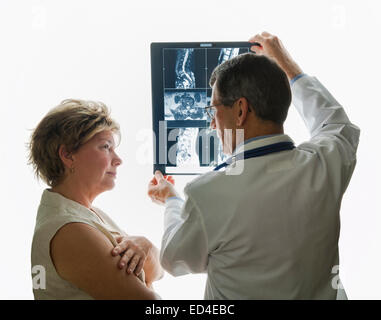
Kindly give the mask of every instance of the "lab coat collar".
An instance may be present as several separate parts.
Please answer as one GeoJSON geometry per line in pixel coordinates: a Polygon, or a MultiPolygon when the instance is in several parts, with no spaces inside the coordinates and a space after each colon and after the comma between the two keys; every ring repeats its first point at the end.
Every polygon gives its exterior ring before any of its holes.
{"type": "Polygon", "coordinates": [[[252,141],[247,143],[241,144],[235,151],[232,155],[234,155],[233,156],[242,152],[245,151],[264,146],[276,143],[283,142],[294,142],[288,135],[284,134],[279,134],[281,135],[277,135],[252,141]]]}

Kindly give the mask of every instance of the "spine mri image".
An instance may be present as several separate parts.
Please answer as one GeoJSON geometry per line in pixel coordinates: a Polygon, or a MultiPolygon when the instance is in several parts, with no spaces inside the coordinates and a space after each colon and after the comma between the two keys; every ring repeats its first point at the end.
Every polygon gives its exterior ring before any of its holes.
{"type": "MultiPolygon", "coordinates": [[[[185,167],[206,166],[215,166],[226,158],[222,152],[222,148],[214,130],[209,129],[210,122],[204,109],[206,105],[210,103],[211,97],[211,89],[208,84],[212,72],[217,65],[242,53],[249,52],[247,48],[169,48],[163,50],[164,68],[163,72],[164,94],[164,120],[170,123],[168,133],[171,137],[170,131],[176,129],[176,156],[168,156],[169,162],[167,166],[185,167]],[[203,127],[199,123],[204,123],[203,127]]],[[[171,149],[173,153],[173,145],[171,149]]]]}
{"type": "Polygon", "coordinates": [[[194,74],[193,69],[193,55],[194,49],[181,49],[177,51],[176,63],[175,70],[176,74],[175,83],[176,88],[188,89],[195,88],[196,83],[194,74]]]}

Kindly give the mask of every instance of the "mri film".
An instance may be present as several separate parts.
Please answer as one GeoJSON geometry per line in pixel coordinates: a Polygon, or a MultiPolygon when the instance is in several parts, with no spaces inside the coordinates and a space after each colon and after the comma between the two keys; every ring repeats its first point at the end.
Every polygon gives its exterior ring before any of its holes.
{"type": "Polygon", "coordinates": [[[222,151],[222,146],[215,130],[210,129],[210,121],[204,108],[211,102],[212,90],[208,84],[213,71],[218,65],[243,53],[250,52],[247,47],[202,48],[198,47],[190,48],[162,48],[163,109],[163,120],[167,122],[167,158],[166,169],[168,173],[199,173],[209,171],[213,167],[226,160],[227,156],[222,151]]]}
{"type": "Polygon", "coordinates": [[[189,89],[200,88],[206,88],[206,53],[204,49],[182,48],[177,49],[164,49],[164,82],[165,88],[189,89]]]}
{"type": "Polygon", "coordinates": [[[198,156],[196,153],[196,149],[195,144],[197,140],[198,130],[197,128],[181,128],[179,133],[179,137],[177,145],[176,156],[176,167],[193,166],[199,166],[199,161],[198,156]]]}
{"type": "Polygon", "coordinates": [[[169,129],[168,132],[169,147],[167,156],[169,166],[179,168],[181,169],[188,168],[206,167],[215,166],[224,160],[224,155],[215,130],[208,128],[176,128],[174,129],[169,129]]]}
{"type": "Polygon", "coordinates": [[[207,83],[209,83],[210,78],[213,71],[218,65],[239,55],[240,54],[249,52],[248,51],[248,49],[244,48],[222,48],[220,49],[209,49],[207,55],[207,66],[208,64],[207,73],[207,83]]]}
{"type": "Polygon", "coordinates": [[[165,120],[206,120],[207,116],[204,110],[206,103],[206,94],[205,90],[200,91],[194,90],[189,90],[185,91],[181,90],[165,90],[164,95],[165,120]]]}

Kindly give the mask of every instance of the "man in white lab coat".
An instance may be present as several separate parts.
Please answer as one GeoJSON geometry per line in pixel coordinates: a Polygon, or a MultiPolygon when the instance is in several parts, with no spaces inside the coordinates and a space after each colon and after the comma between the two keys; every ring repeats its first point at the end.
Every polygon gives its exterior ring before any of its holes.
{"type": "Polygon", "coordinates": [[[224,168],[200,176],[187,185],[184,191],[186,200],[181,199],[174,188],[172,177],[165,177],[157,171],[149,186],[148,193],[152,200],[165,205],[165,225],[161,251],[161,264],[171,274],[177,276],[189,273],[208,273],[205,294],[205,299],[343,299],[347,298],[338,277],[339,254],[338,247],[340,224],[339,216],[341,201],[354,169],[360,130],[350,122],[344,110],[328,91],[318,80],[303,73],[276,36],[264,32],[250,39],[256,52],[239,56],[218,66],[212,75],[211,82],[213,90],[210,110],[213,118],[211,125],[217,132],[224,145],[224,153],[236,155],[229,160],[224,168]],[[295,147],[291,138],[283,133],[283,125],[291,100],[291,91],[293,102],[310,132],[312,139],[295,147]],[[244,132],[242,144],[237,143],[240,133],[244,132]]]}

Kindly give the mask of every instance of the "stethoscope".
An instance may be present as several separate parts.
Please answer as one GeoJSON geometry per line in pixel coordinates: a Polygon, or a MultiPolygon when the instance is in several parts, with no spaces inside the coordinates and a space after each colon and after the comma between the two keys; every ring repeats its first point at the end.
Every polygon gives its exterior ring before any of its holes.
{"type": "Polygon", "coordinates": [[[217,171],[229,165],[234,164],[237,160],[248,159],[252,158],[266,155],[278,152],[287,150],[291,150],[295,148],[295,146],[293,142],[278,142],[280,143],[276,143],[256,148],[242,152],[229,158],[224,162],[214,168],[214,171],[217,171]]]}

